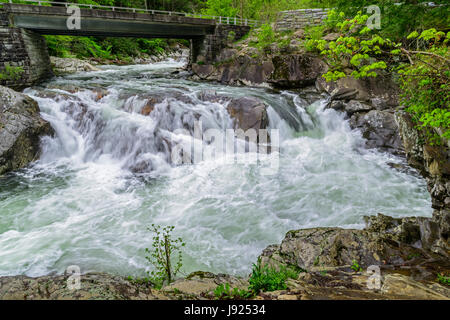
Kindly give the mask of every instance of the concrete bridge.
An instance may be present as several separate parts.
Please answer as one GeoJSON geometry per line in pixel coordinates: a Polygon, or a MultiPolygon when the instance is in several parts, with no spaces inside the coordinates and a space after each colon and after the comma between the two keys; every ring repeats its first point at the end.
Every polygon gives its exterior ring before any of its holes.
{"type": "Polygon", "coordinates": [[[23,68],[23,73],[20,80],[0,79],[0,84],[12,86],[19,82],[26,86],[34,84],[51,75],[50,64],[45,41],[42,35],[102,36],[115,37],[162,38],[187,39],[191,40],[191,62],[197,62],[199,56],[204,62],[213,61],[216,55],[226,44],[229,32],[233,31],[236,41],[249,32],[251,25],[256,25],[256,21],[233,18],[204,16],[185,13],[140,9],[76,4],[80,9],[80,26],[68,26],[68,18],[74,13],[66,8],[73,4],[42,1],[33,1],[43,5],[32,5],[8,3],[1,3],[0,14],[0,74],[6,66],[23,68]]]}

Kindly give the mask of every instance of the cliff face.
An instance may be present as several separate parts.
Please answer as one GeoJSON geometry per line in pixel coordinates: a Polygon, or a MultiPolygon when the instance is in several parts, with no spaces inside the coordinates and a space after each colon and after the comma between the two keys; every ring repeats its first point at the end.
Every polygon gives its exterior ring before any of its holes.
{"type": "Polygon", "coordinates": [[[450,248],[449,244],[450,226],[450,151],[448,143],[440,145],[432,145],[428,143],[424,134],[416,129],[410,115],[405,112],[401,111],[396,113],[396,119],[398,123],[408,162],[413,167],[419,170],[426,179],[428,188],[432,198],[433,218],[429,223],[430,235],[430,239],[426,245],[433,251],[440,252],[448,255],[450,248]]]}

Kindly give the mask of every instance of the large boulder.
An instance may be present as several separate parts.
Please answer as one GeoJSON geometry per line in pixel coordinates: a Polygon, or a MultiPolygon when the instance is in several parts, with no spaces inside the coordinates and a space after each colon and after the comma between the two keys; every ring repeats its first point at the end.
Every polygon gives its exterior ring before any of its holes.
{"type": "Polygon", "coordinates": [[[41,118],[38,104],[32,99],[27,96],[5,87],[0,86],[0,175],[12,170],[16,170],[25,166],[38,157],[40,150],[40,138],[45,135],[49,135],[53,134],[53,130],[49,123],[41,118]]]}
{"type": "Polygon", "coordinates": [[[235,129],[241,129],[245,131],[250,129],[254,129],[258,131],[260,129],[266,129],[268,122],[268,118],[265,103],[259,99],[254,97],[242,97],[240,98],[232,99],[229,103],[227,107],[229,113],[231,117],[235,119],[235,129]]]}
{"type": "MultiPolygon", "coordinates": [[[[403,155],[404,151],[402,141],[399,133],[399,129],[393,113],[386,111],[372,110],[366,113],[358,112],[353,114],[350,119],[350,126],[355,129],[356,128],[360,129],[364,138],[366,139],[366,148],[373,148],[399,155],[403,155]]],[[[352,107],[357,107],[357,105],[352,107]]]]}
{"type": "Polygon", "coordinates": [[[219,56],[219,61],[214,64],[192,64],[192,71],[194,75],[194,79],[217,81],[225,84],[238,85],[248,85],[257,86],[265,84],[273,71],[273,65],[271,60],[262,60],[255,58],[253,58],[246,54],[242,54],[236,55],[236,50],[230,49],[223,49],[219,56]]]}
{"type": "Polygon", "coordinates": [[[336,99],[347,100],[355,99],[372,105],[378,110],[384,110],[398,106],[398,86],[389,75],[381,75],[374,78],[363,78],[357,79],[350,77],[342,78],[336,81],[328,82],[322,77],[318,77],[315,84],[318,91],[327,93],[333,97],[332,100],[336,99]]]}
{"type": "Polygon", "coordinates": [[[312,228],[310,229],[305,229],[289,231],[280,245],[272,245],[265,249],[260,257],[262,265],[267,265],[275,267],[282,265],[296,267],[309,271],[315,268],[324,267],[351,266],[354,259],[362,266],[376,265],[380,265],[386,257],[385,249],[382,244],[372,240],[366,231],[361,230],[334,228],[312,228]]]}
{"type": "Polygon", "coordinates": [[[269,81],[273,86],[281,88],[302,88],[308,86],[313,85],[320,76],[322,74],[327,71],[327,66],[322,60],[315,56],[306,54],[291,54],[289,55],[277,56],[273,57],[272,61],[274,66],[274,70],[269,81]]]}
{"type": "Polygon", "coordinates": [[[428,188],[432,199],[433,219],[439,226],[439,233],[440,237],[434,245],[433,251],[450,253],[450,246],[449,242],[450,238],[450,149],[448,144],[432,145],[428,142],[424,132],[417,130],[416,125],[413,121],[411,115],[404,111],[398,111],[395,115],[399,127],[399,131],[402,138],[407,159],[409,164],[419,170],[426,179],[428,188]]]}
{"type": "Polygon", "coordinates": [[[447,256],[441,252],[429,251],[435,243],[437,232],[437,226],[429,218],[419,217],[393,218],[380,214],[376,216],[365,217],[367,227],[363,230],[326,227],[294,230],[287,233],[281,244],[268,246],[260,256],[261,264],[276,268],[281,266],[305,270],[309,272],[319,271],[325,268],[350,268],[356,262],[363,270],[372,265],[379,266],[396,266],[413,265],[422,266],[434,259],[431,268],[442,268],[446,273],[450,267],[447,256]]]}
{"type": "Polygon", "coordinates": [[[57,74],[67,74],[85,71],[97,71],[101,70],[96,67],[85,61],[79,59],[73,58],[61,58],[52,56],[50,59],[53,71],[57,74]]]}

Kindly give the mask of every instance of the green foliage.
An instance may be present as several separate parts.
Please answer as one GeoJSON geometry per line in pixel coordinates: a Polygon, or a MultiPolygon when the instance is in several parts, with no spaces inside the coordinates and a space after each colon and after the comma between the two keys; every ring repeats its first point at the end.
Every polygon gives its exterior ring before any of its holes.
{"type": "Polygon", "coordinates": [[[258,263],[253,265],[252,273],[249,279],[250,287],[249,285],[249,290],[255,294],[257,294],[261,291],[268,291],[283,290],[287,288],[286,281],[287,279],[292,278],[294,279],[298,277],[299,273],[305,270],[298,271],[285,267],[280,267],[279,271],[273,268],[266,266],[262,267],[259,259],[258,263]]]}
{"type": "Polygon", "coordinates": [[[322,32],[324,27],[329,32],[334,32],[341,35],[334,41],[326,41],[314,34],[318,31],[308,33],[309,38],[306,44],[306,48],[310,50],[316,51],[325,57],[330,66],[330,70],[322,76],[328,81],[333,81],[350,76],[355,78],[374,77],[378,75],[379,71],[387,68],[387,63],[382,60],[377,60],[377,58],[383,57],[384,52],[393,48],[398,48],[400,44],[395,43],[388,39],[383,38],[373,32],[366,25],[368,16],[358,12],[356,16],[351,19],[346,19],[344,13],[331,10],[328,15],[325,25],[317,28],[322,32]],[[310,35],[315,35],[313,39],[310,35]]]}
{"type": "Polygon", "coordinates": [[[0,72],[0,80],[14,80],[16,81],[20,79],[21,78],[24,71],[23,67],[19,66],[12,66],[8,63],[5,63],[4,66],[5,68],[3,72],[0,72]]]}
{"type": "Polygon", "coordinates": [[[450,58],[448,48],[450,33],[444,33],[433,28],[419,32],[415,30],[404,37],[409,41],[408,46],[382,36],[382,32],[375,30],[370,30],[365,24],[369,17],[360,11],[351,19],[346,18],[345,13],[332,10],[324,26],[326,31],[338,33],[339,37],[334,41],[326,41],[319,37],[319,32],[323,30],[309,32],[306,48],[324,56],[330,67],[328,72],[322,76],[328,81],[333,81],[350,76],[356,78],[376,77],[384,70],[397,74],[401,92],[401,103],[407,107],[407,111],[411,113],[419,128],[424,130],[430,144],[441,144],[443,139],[450,139],[450,101],[449,97],[450,69],[450,58]],[[408,49],[412,46],[426,48],[421,51],[408,49]]]}
{"type": "Polygon", "coordinates": [[[422,39],[428,42],[429,49],[425,51],[403,51],[408,55],[412,62],[403,64],[398,67],[399,78],[399,82],[401,90],[401,103],[407,106],[407,111],[411,113],[418,127],[422,129],[431,144],[441,144],[443,139],[450,139],[450,54],[448,48],[448,43],[450,40],[450,32],[446,34],[433,28],[420,33],[416,32],[409,34],[409,39],[422,39]]]}
{"type": "Polygon", "coordinates": [[[172,233],[174,226],[169,226],[163,227],[152,224],[152,227],[147,230],[154,232],[153,243],[151,249],[146,248],[145,250],[148,255],[146,257],[147,261],[151,263],[156,269],[149,273],[149,278],[151,282],[155,284],[155,286],[160,288],[165,283],[171,283],[179,272],[182,266],[182,255],[181,248],[185,246],[185,244],[180,237],[173,240],[172,233]]]}
{"type": "Polygon", "coordinates": [[[258,41],[256,44],[256,47],[263,51],[270,47],[276,40],[275,32],[273,30],[271,24],[263,24],[260,28],[255,31],[258,41]]]}
{"type": "Polygon", "coordinates": [[[440,283],[445,285],[450,286],[450,277],[439,273],[438,275],[437,273],[437,278],[436,280],[440,283]]]}
{"type": "Polygon", "coordinates": [[[229,31],[231,32],[228,32],[227,39],[228,42],[234,42],[236,35],[237,34],[233,31],[229,31]]]}
{"type": "Polygon", "coordinates": [[[359,264],[356,260],[352,260],[352,264],[350,268],[356,272],[361,272],[362,270],[361,266],[359,264]]]}
{"type": "Polygon", "coordinates": [[[234,0],[207,0],[206,3],[206,8],[201,12],[208,15],[215,16],[232,17],[236,16],[239,10],[239,9],[233,6],[234,0]]]}
{"type": "Polygon", "coordinates": [[[415,30],[425,30],[434,27],[438,29],[444,29],[449,27],[450,6],[448,6],[448,0],[437,0],[433,1],[435,6],[424,5],[429,1],[403,1],[381,0],[325,0],[323,5],[334,8],[339,12],[343,12],[346,17],[352,17],[359,11],[367,13],[366,7],[373,5],[379,6],[381,13],[381,24],[380,35],[384,37],[388,37],[395,40],[399,40],[403,39],[411,32],[415,30]],[[402,3],[400,6],[395,3],[402,3]]]}
{"type": "Polygon", "coordinates": [[[239,300],[251,298],[253,295],[251,291],[243,289],[235,288],[232,289],[229,284],[229,283],[219,285],[214,291],[214,295],[217,300],[233,300],[237,299],[239,300]]]}
{"type": "Polygon", "coordinates": [[[168,48],[167,40],[163,39],[107,38],[100,39],[95,37],[85,37],[57,36],[50,35],[45,36],[50,55],[65,58],[97,58],[105,60],[113,60],[117,59],[124,60],[134,57],[142,56],[144,54],[160,54],[168,48]]]}

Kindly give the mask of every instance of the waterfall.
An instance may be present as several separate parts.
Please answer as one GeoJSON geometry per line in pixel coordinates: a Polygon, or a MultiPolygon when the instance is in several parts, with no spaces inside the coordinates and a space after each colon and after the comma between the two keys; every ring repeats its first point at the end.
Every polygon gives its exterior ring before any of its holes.
{"type": "Polygon", "coordinates": [[[0,180],[0,275],[24,274],[34,276],[55,272],[62,273],[69,265],[79,265],[82,272],[102,271],[135,276],[143,275],[148,266],[144,249],[151,246],[152,235],[146,230],[151,223],[175,226],[175,235],[183,238],[187,245],[184,251],[184,272],[199,270],[240,274],[247,274],[257,257],[267,245],[279,242],[288,230],[320,226],[363,227],[362,216],[381,212],[394,216],[431,215],[430,197],[422,178],[392,168],[387,163],[405,160],[373,150],[366,150],[360,132],[351,130],[343,115],[334,110],[325,108],[326,98],[316,94],[316,102],[310,103],[297,92],[275,93],[262,88],[236,87],[186,80],[183,72],[173,73],[184,63],[172,60],[148,65],[103,67],[103,71],[81,73],[54,79],[40,87],[29,88],[25,92],[38,102],[43,116],[55,129],[55,136],[42,139],[42,157],[29,167],[0,180]],[[212,145],[195,137],[196,126],[200,121],[202,134],[211,129],[222,131],[234,128],[234,120],[226,109],[231,98],[254,96],[267,104],[268,130],[279,130],[279,152],[258,155],[258,161],[251,162],[240,161],[246,154],[237,154],[233,162],[220,161],[220,157],[177,166],[170,159],[175,145],[198,143],[209,152],[212,145]],[[260,169],[275,159],[279,162],[279,167],[275,174],[263,175],[260,169]],[[212,92],[219,98],[205,99],[205,94],[212,92]]]}

